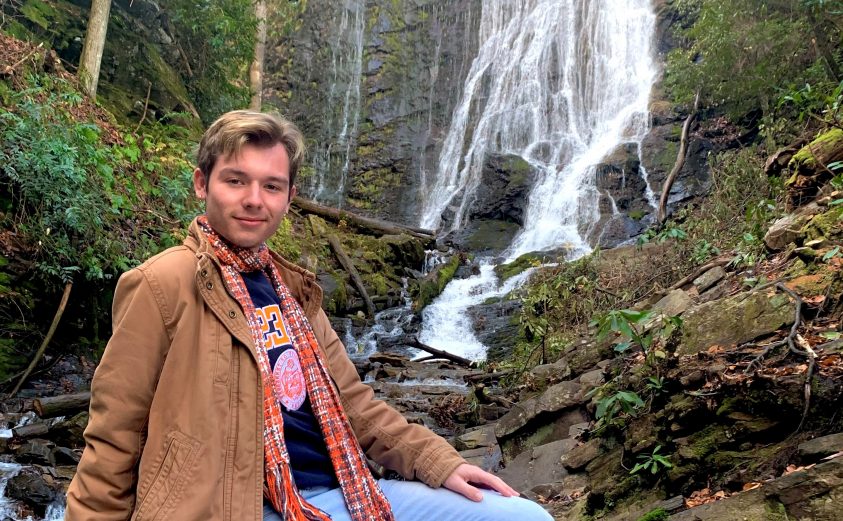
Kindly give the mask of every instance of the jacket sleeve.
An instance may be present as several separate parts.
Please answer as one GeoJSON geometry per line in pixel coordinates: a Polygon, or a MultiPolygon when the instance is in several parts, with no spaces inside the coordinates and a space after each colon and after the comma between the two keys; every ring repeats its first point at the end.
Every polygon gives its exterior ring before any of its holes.
{"type": "Polygon", "coordinates": [[[434,488],[441,486],[445,480],[464,460],[448,442],[422,425],[408,423],[400,413],[383,401],[375,399],[373,389],[361,382],[355,367],[348,357],[344,346],[332,328],[324,311],[320,310],[312,325],[315,333],[327,355],[331,374],[339,390],[343,405],[360,444],[368,456],[385,467],[396,471],[408,479],[418,479],[434,488]]]}
{"type": "Polygon", "coordinates": [[[100,521],[129,519],[134,508],[137,483],[138,462],[145,440],[146,425],[155,389],[170,342],[162,313],[166,311],[160,296],[141,270],[134,269],[121,276],[115,291],[113,310],[113,332],[92,380],[89,421],[84,434],[86,446],[74,477],[67,492],[66,521],[100,521]]]}

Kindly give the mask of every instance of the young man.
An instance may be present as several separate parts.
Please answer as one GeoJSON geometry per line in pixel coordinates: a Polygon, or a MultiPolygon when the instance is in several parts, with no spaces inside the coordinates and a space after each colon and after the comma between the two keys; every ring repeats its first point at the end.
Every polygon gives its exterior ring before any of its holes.
{"type": "Polygon", "coordinates": [[[184,244],[161,253],[121,277],[114,296],[113,334],[94,377],[89,422],[85,435],[87,445],[67,495],[66,520],[175,520],[180,521],[243,520],[507,520],[518,514],[520,521],[551,519],[541,507],[521,498],[497,477],[466,463],[446,441],[422,426],[409,423],[362,384],[320,305],[322,294],[313,275],[269,251],[265,244],[286,214],[296,190],[294,180],[303,158],[303,138],[294,125],[276,116],[236,110],[215,121],[201,139],[194,179],[195,194],[206,203],[206,213],[192,222],[184,244]],[[424,482],[375,480],[367,468],[366,456],[409,479],[424,482]],[[494,489],[481,493],[474,485],[494,489]]]}

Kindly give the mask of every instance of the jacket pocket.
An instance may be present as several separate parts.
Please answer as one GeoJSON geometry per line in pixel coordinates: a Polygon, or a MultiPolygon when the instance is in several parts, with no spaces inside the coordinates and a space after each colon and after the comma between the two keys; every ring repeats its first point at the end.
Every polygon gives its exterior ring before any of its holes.
{"type": "Polygon", "coordinates": [[[182,495],[185,484],[193,472],[193,463],[200,445],[198,441],[178,431],[174,431],[167,436],[162,456],[157,460],[160,462],[152,475],[153,476],[145,494],[139,486],[138,493],[144,493],[142,498],[138,498],[138,503],[132,521],[151,521],[165,518],[182,495]]]}

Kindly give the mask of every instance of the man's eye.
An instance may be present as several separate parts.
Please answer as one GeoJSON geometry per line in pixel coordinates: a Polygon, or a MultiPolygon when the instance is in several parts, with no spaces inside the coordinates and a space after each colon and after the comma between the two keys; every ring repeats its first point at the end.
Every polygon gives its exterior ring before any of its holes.
{"type": "Polygon", "coordinates": [[[240,179],[236,178],[232,178],[227,180],[227,183],[231,184],[235,184],[237,185],[242,184],[242,181],[240,179]]]}
{"type": "Polygon", "coordinates": [[[266,188],[271,191],[276,192],[281,190],[281,187],[278,185],[274,185],[270,184],[272,185],[267,185],[266,188]]]}

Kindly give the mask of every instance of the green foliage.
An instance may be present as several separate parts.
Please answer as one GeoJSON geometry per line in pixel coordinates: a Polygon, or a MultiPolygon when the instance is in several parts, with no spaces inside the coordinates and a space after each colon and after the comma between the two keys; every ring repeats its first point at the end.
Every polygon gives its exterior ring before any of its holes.
{"type": "Polygon", "coordinates": [[[692,248],[688,255],[697,265],[705,262],[710,254],[734,250],[744,258],[735,261],[741,264],[753,263],[764,256],[765,250],[762,238],[770,223],[779,216],[778,202],[782,193],[781,180],[767,176],[763,169],[763,157],[755,146],[735,151],[728,151],[709,157],[711,189],[708,197],[697,206],[682,210],[676,218],[682,221],[692,248]]]}
{"type": "Polygon", "coordinates": [[[649,229],[637,239],[637,244],[642,245],[650,242],[654,242],[660,244],[670,240],[683,240],[687,238],[687,234],[681,227],[677,226],[673,223],[668,223],[668,225],[660,229],[649,229]]]}
{"type": "Polygon", "coordinates": [[[169,11],[183,53],[182,59],[186,61],[190,69],[182,69],[183,78],[203,120],[208,123],[226,111],[247,106],[249,98],[248,68],[254,55],[254,44],[257,24],[253,3],[239,0],[205,0],[197,2],[190,0],[165,0],[164,7],[169,11]]]}
{"type": "Polygon", "coordinates": [[[697,264],[702,264],[707,260],[714,255],[718,255],[720,251],[717,247],[713,245],[706,239],[701,239],[696,243],[694,244],[694,248],[691,254],[691,259],[697,264]]]}
{"type": "MultiPolygon", "coordinates": [[[[624,421],[623,416],[635,416],[638,410],[644,407],[644,402],[638,394],[632,391],[619,390],[599,397],[596,401],[597,406],[595,412],[596,421],[593,431],[598,434],[610,427],[618,427],[622,426],[624,421]]],[[[604,386],[600,393],[604,392],[610,386],[604,386]]]]}
{"type": "Polygon", "coordinates": [[[652,310],[642,311],[627,309],[611,310],[593,321],[591,325],[597,327],[597,338],[605,338],[611,331],[619,336],[614,348],[618,352],[624,352],[635,346],[641,349],[648,358],[652,356],[659,359],[665,358],[666,352],[662,349],[653,349],[655,341],[665,341],[676,331],[681,328],[682,321],[679,316],[668,317],[663,315],[658,315],[652,310]]]}
{"type": "Polygon", "coordinates": [[[640,461],[630,470],[630,474],[636,474],[642,471],[648,471],[653,475],[670,468],[673,466],[666,457],[659,453],[662,447],[661,445],[657,445],[650,454],[641,454],[636,457],[640,461]]]}
{"type": "Polygon", "coordinates": [[[826,85],[830,82],[836,83],[841,79],[831,77],[815,52],[813,42],[821,41],[833,47],[840,38],[832,19],[840,16],[830,2],[768,2],[760,0],[682,0],[675,3],[685,16],[694,22],[679,33],[687,43],[686,47],[673,50],[668,57],[665,83],[677,102],[689,103],[698,91],[705,106],[723,105],[736,118],[756,108],[769,113],[780,92],[789,85],[826,85]]]}
{"type": "Polygon", "coordinates": [[[647,390],[649,390],[652,395],[660,394],[665,391],[664,387],[665,383],[664,377],[655,375],[649,376],[645,379],[645,385],[647,390]]]}
{"type": "MultiPolygon", "coordinates": [[[[513,361],[518,366],[528,366],[533,362],[532,357],[534,353],[540,353],[540,360],[551,360],[566,344],[567,337],[572,326],[585,325],[595,309],[607,300],[607,296],[599,292],[596,282],[597,276],[596,255],[592,254],[570,263],[562,263],[557,266],[537,271],[519,291],[518,297],[522,302],[522,306],[519,321],[523,342],[515,347],[513,361]]],[[[526,256],[527,262],[534,262],[526,256]]]]}
{"type": "Polygon", "coordinates": [[[184,222],[189,215],[189,193],[191,169],[183,145],[144,139],[138,142],[132,135],[117,136],[112,128],[107,135],[95,122],[85,121],[77,115],[86,110],[81,96],[67,83],[47,77],[32,77],[29,88],[13,94],[10,108],[0,115],[0,194],[3,227],[14,230],[30,249],[29,253],[48,282],[58,285],[80,276],[93,281],[108,279],[163,248],[176,243],[184,222]]]}
{"type": "Polygon", "coordinates": [[[668,512],[662,508],[656,508],[638,519],[638,521],[664,521],[668,520],[670,516],[668,512]]]}
{"type": "Polygon", "coordinates": [[[274,235],[268,239],[267,244],[273,250],[281,254],[283,257],[292,262],[296,262],[300,259],[302,252],[300,243],[295,238],[291,219],[286,218],[281,221],[280,226],[274,235]]]}

